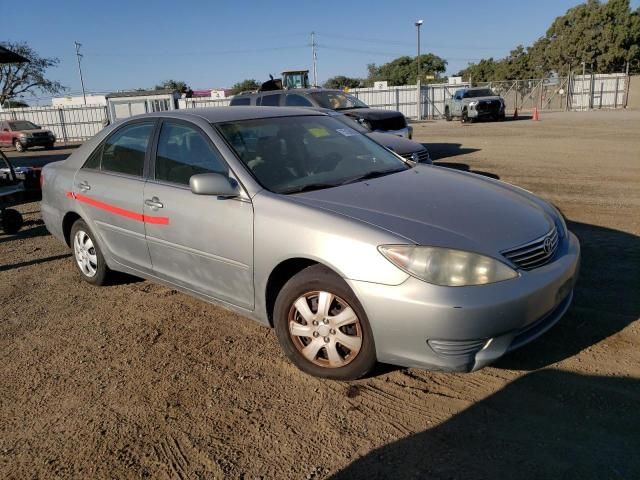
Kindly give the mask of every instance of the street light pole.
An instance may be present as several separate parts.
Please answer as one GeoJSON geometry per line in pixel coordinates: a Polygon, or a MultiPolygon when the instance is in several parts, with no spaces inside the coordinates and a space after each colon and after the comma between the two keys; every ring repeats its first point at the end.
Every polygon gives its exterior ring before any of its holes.
{"type": "Polygon", "coordinates": [[[81,59],[83,56],[80,52],[80,47],[83,45],[75,40],[76,53],[79,72],[83,95],[84,103],[86,106],[86,96],[81,67],[81,59]]]}
{"type": "Polygon", "coordinates": [[[315,32],[311,32],[312,53],[313,65],[313,87],[317,87],[317,56],[316,47],[315,36],[315,32]]]}
{"type": "Polygon", "coordinates": [[[423,24],[423,20],[419,20],[414,23],[417,28],[417,90],[417,119],[420,120],[422,119],[421,91],[421,72],[420,49],[420,28],[423,24]]]}

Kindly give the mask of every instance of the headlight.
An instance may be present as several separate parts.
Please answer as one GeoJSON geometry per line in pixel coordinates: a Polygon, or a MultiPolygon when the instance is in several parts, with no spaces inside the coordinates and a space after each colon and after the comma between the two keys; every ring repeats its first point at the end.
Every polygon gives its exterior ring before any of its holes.
{"type": "Polygon", "coordinates": [[[568,231],[564,217],[559,210],[552,205],[552,207],[556,214],[554,220],[560,239],[568,237],[568,231]]]}
{"type": "Polygon", "coordinates": [[[409,274],[419,279],[432,284],[444,286],[459,286],[480,285],[498,282],[511,279],[518,276],[517,272],[505,264],[492,258],[470,252],[445,248],[435,247],[403,245],[384,245],[377,248],[392,263],[409,274]]]}
{"type": "Polygon", "coordinates": [[[373,130],[372,129],[370,122],[364,119],[360,118],[359,117],[358,121],[362,126],[369,130],[373,130]]]}
{"type": "Polygon", "coordinates": [[[26,138],[31,135],[28,134],[26,133],[21,133],[17,136],[20,138],[26,138]]]}
{"type": "Polygon", "coordinates": [[[471,101],[469,104],[470,107],[474,107],[479,103],[476,101],[471,101]]]}

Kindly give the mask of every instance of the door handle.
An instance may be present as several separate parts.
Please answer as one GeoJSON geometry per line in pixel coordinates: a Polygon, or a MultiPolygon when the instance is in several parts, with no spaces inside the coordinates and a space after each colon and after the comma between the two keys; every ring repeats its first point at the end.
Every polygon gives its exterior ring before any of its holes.
{"type": "Polygon", "coordinates": [[[144,203],[148,206],[153,210],[163,208],[164,204],[160,202],[158,198],[158,197],[153,196],[152,199],[145,199],[144,203]]]}
{"type": "Polygon", "coordinates": [[[86,180],[82,182],[77,186],[79,187],[82,192],[87,191],[91,189],[91,187],[86,180]]]}

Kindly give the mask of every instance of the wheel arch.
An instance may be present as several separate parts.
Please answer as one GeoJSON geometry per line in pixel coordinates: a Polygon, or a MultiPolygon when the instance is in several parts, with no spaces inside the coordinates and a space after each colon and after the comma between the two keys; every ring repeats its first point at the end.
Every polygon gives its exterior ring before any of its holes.
{"type": "Polygon", "coordinates": [[[62,230],[65,242],[66,242],[67,246],[71,247],[71,230],[73,225],[77,220],[82,218],[77,212],[73,211],[69,211],[64,215],[62,223],[62,230]]]}
{"type": "Polygon", "coordinates": [[[343,277],[332,267],[324,263],[314,259],[303,257],[294,257],[282,261],[277,265],[273,269],[269,275],[265,290],[265,305],[268,323],[272,327],[274,326],[273,319],[273,315],[276,299],[283,286],[294,276],[303,270],[314,265],[321,265],[334,273],[341,278],[343,277]]]}

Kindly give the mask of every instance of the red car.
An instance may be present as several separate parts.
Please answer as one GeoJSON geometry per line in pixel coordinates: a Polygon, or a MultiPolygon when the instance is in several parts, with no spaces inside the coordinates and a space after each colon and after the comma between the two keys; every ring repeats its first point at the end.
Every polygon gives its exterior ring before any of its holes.
{"type": "Polygon", "coordinates": [[[56,138],[54,134],[49,130],[43,129],[39,126],[29,121],[23,120],[10,120],[8,121],[0,121],[0,145],[7,146],[14,146],[18,152],[22,152],[31,147],[36,146],[41,146],[47,149],[53,148],[56,138]]]}

